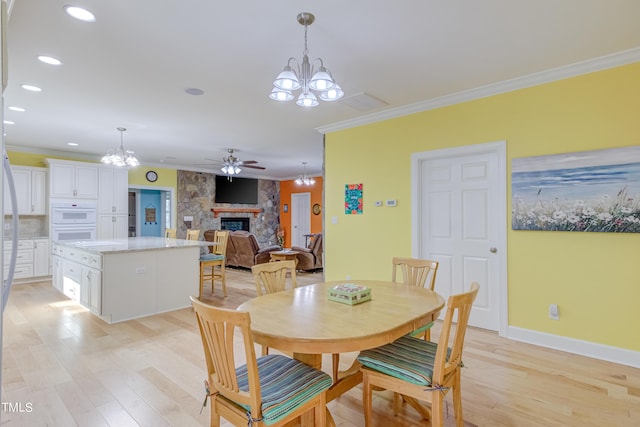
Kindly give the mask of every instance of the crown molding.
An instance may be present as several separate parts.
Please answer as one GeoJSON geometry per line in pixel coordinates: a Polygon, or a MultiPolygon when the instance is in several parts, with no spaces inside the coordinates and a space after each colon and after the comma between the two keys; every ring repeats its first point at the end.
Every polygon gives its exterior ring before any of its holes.
{"type": "Polygon", "coordinates": [[[324,134],[395,118],[479,99],[551,82],[633,63],[640,61],[640,46],[631,49],[532,74],[459,92],[369,114],[352,119],[342,121],[315,128],[319,132],[324,134]]]}
{"type": "MultiPolygon", "coordinates": [[[[99,155],[72,151],[50,149],[10,145],[6,145],[5,149],[8,151],[50,156],[76,161],[84,161],[92,163],[101,164],[99,155]]],[[[189,166],[160,162],[146,162],[141,159],[138,167],[147,168],[160,168],[180,170],[205,173],[210,173],[216,175],[223,175],[217,167],[203,167],[189,166]]],[[[261,174],[252,174],[249,176],[241,176],[245,178],[251,178],[275,181],[280,181],[288,179],[261,174]]]]}

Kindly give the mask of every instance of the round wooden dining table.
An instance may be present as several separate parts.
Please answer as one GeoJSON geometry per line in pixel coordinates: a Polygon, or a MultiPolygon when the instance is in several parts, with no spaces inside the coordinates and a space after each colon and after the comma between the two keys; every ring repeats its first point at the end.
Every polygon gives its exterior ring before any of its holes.
{"type": "MultiPolygon", "coordinates": [[[[255,342],[281,351],[293,353],[293,357],[321,370],[322,354],[332,354],[358,351],[386,344],[429,323],[437,318],[445,303],[444,299],[436,293],[421,287],[410,286],[384,281],[360,280],[350,280],[347,282],[365,286],[371,289],[371,300],[355,305],[328,300],[328,291],[335,285],[346,283],[346,281],[325,282],[261,296],[250,300],[239,306],[237,310],[250,312],[252,333],[255,342]]],[[[327,393],[327,403],[361,382],[362,377],[357,360],[349,369],[334,376],[334,383],[327,393]]]]}

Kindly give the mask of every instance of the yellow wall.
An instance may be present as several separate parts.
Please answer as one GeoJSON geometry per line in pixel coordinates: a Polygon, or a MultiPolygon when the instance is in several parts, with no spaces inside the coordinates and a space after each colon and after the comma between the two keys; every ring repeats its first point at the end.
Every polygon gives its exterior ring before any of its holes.
{"type": "MultiPolygon", "coordinates": [[[[164,187],[171,187],[175,189],[177,186],[177,170],[174,169],[139,166],[134,168],[129,169],[129,185],[138,185],[164,187]],[[155,170],[158,174],[158,180],[153,183],[146,180],[145,175],[148,170],[155,170]]],[[[40,167],[46,167],[45,159],[50,158],[78,161],[87,161],[84,159],[79,159],[67,156],[61,156],[13,151],[6,152],[12,165],[40,167]]],[[[91,163],[98,163],[97,161],[91,163]]]]}
{"type": "Polygon", "coordinates": [[[129,169],[129,185],[137,185],[155,187],[166,187],[177,188],[177,170],[175,169],[149,167],[142,165],[135,168],[129,169]],[[152,183],[146,180],[146,173],[151,170],[156,172],[158,176],[157,181],[152,183]]]}
{"type": "Polygon", "coordinates": [[[509,325],[632,350],[640,351],[640,234],[512,231],[510,227],[510,166],[512,158],[608,148],[640,144],[640,63],[625,66],[364,126],[326,135],[325,188],[325,275],[328,280],[339,280],[349,275],[355,278],[389,278],[392,256],[411,256],[410,153],[503,140],[507,140],[508,184],[508,211],[507,216],[509,325]],[[344,184],[364,183],[364,215],[344,215],[344,184]],[[561,308],[561,321],[548,320],[547,306],[553,302],[561,308]],[[398,207],[373,207],[374,200],[398,199],[398,207]],[[337,217],[338,224],[332,224],[332,217],[337,217]]]}
{"type": "MultiPolygon", "coordinates": [[[[7,155],[11,164],[15,165],[37,167],[47,167],[45,160],[46,158],[50,158],[68,160],[78,160],[71,157],[57,156],[53,155],[39,154],[25,152],[11,151],[7,151],[7,155]]],[[[85,161],[84,159],[79,161],[85,161]]]]}

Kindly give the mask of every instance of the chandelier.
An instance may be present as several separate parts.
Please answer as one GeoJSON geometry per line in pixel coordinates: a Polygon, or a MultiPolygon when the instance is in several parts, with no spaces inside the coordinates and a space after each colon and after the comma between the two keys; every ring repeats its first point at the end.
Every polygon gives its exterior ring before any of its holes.
{"type": "Polygon", "coordinates": [[[233,176],[238,174],[241,172],[241,168],[239,167],[241,164],[240,160],[232,154],[233,150],[229,150],[230,154],[226,157],[223,157],[223,165],[221,170],[228,178],[231,182],[233,176]]]}
{"type": "Polygon", "coordinates": [[[302,175],[295,180],[296,185],[305,185],[310,186],[316,183],[314,178],[307,175],[306,170],[306,166],[307,162],[303,162],[304,167],[304,171],[303,175],[302,175]]]}
{"type": "Polygon", "coordinates": [[[127,128],[119,127],[116,129],[121,132],[121,137],[120,146],[116,148],[115,152],[113,154],[109,153],[102,157],[101,161],[107,164],[111,164],[119,167],[128,166],[138,166],[139,162],[135,156],[133,151],[127,150],[124,149],[123,140],[123,134],[126,129],[127,128]]]}
{"type": "Polygon", "coordinates": [[[311,13],[304,12],[297,15],[297,21],[305,27],[305,37],[302,64],[292,57],[288,61],[283,71],[279,74],[274,82],[274,88],[268,97],[277,101],[289,101],[294,99],[293,91],[302,89],[295,104],[305,107],[314,107],[319,104],[318,98],[325,101],[334,101],[340,99],[345,94],[334,80],[329,70],[325,68],[321,58],[316,58],[311,63],[308,56],[307,39],[307,27],[314,22],[315,18],[311,13]]]}

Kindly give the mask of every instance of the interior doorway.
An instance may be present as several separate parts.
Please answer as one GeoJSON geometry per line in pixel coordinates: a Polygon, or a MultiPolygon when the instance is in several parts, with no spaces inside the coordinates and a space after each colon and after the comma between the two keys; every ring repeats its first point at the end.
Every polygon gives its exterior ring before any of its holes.
{"type": "Polygon", "coordinates": [[[305,247],[305,235],[309,235],[310,231],[310,203],[311,197],[310,193],[307,192],[303,193],[291,193],[291,246],[305,247]]]}
{"type": "Polygon", "coordinates": [[[474,303],[469,325],[499,331],[501,335],[505,335],[507,322],[506,274],[506,142],[489,143],[412,154],[413,227],[414,231],[413,251],[414,257],[433,259],[440,262],[436,291],[445,297],[465,291],[473,280],[480,284],[480,291],[474,303]]]}
{"type": "Polygon", "coordinates": [[[129,237],[142,236],[152,236],[163,237],[165,228],[176,228],[175,221],[175,200],[173,188],[166,188],[140,186],[138,187],[129,187],[129,237]]]}

